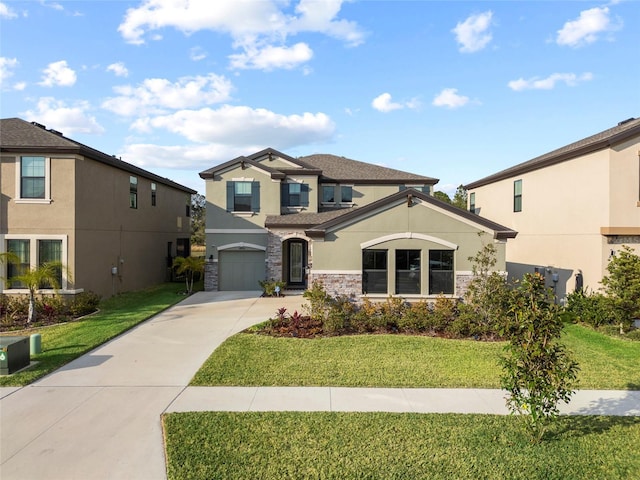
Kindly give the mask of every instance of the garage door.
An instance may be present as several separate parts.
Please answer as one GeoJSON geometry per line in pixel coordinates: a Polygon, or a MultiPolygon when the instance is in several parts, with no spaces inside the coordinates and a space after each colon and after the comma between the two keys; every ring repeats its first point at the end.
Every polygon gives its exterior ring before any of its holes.
{"type": "Polygon", "coordinates": [[[265,253],[261,251],[224,251],[219,253],[219,290],[224,291],[237,291],[260,290],[261,288],[258,282],[265,279],[265,253]]]}

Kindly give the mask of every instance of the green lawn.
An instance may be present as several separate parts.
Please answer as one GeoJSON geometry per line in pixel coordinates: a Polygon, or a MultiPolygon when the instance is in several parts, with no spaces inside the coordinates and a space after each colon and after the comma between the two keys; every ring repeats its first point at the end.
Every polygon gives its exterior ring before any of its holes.
{"type": "Polygon", "coordinates": [[[524,479],[530,480],[601,479],[640,479],[640,417],[561,417],[546,442],[532,445],[518,427],[519,418],[510,416],[435,414],[262,412],[258,413],[191,412],[166,415],[164,421],[168,459],[168,478],[174,480],[203,479],[275,479],[524,479]]]}
{"type": "MultiPolygon", "coordinates": [[[[463,387],[496,388],[500,387],[498,357],[503,351],[503,343],[481,342],[470,340],[450,340],[418,336],[390,335],[361,335],[313,339],[277,338],[252,334],[240,333],[225,341],[210,357],[192,381],[192,385],[287,386],[428,387],[463,387]]],[[[640,343],[609,337],[577,325],[568,325],[562,341],[573,351],[581,367],[579,389],[640,389],[640,343]]]]}
{"type": "Polygon", "coordinates": [[[6,333],[13,336],[40,333],[42,337],[42,353],[31,358],[39,363],[30,369],[8,376],[0,376],[0,386],[19,386],[28,384],[47,374],[174,304],[186,298],[179,292],[184,292],[184,285],[180,283],[167,283],[145,290],[121,294],[101,302],[99,312],[77,321],[28,331],[6,333]]]}

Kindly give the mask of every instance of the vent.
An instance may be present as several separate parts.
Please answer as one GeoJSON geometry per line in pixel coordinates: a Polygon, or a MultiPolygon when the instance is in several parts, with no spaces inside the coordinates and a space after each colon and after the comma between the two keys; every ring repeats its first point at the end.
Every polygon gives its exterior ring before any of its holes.
{"type": "Polygon", "coordinates": [[[31,124],[37,127],[44,129],[46,129],[45,125],[38,123],[34,121],[35,122],[31,122],[31,124]]]}
{"type": "Polygon", "coordinates": [[[633,117],[632,117],[625,120],[619,122],[618,125],[619,126],[623,125],[632,121],[636,119],[633,117]]]}
{"type": "Polygon", "coordinates": [[[53,129],[49,129],[49,133],[50,132],[54,134],[59,136],[63,136],[63,133],[59,131],[53,129]]]}

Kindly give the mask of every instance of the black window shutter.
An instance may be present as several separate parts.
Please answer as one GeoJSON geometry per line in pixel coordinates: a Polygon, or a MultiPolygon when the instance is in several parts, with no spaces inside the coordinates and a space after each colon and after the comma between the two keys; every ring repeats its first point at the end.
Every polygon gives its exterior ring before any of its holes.
{"type": "Polygon", "coordinates": [[[281,183],[281,206],[284,207],[289,206],[289,184],[287,183],[281,183]]]}
{"type": "Polygon", "coordinates": [[[301,184],[301,188],[300,201],[301,206],[308,207],[309,205],[309,185],[307,184],[301,184]]]}
{"type": "Polygon", "coordinates": [[[259,212],[260,210],[260,182],[256,181],[255,180],[252,184],[251,192],[252,194],[251,205],[253,213],[254,212],[259,212]]]}
{"type": "Polygon", "coordinates": [[[227,205],[226,210],[229,212],[233,211],[234,207],[235,182],[231,181],[227,181],[227,205]]]}

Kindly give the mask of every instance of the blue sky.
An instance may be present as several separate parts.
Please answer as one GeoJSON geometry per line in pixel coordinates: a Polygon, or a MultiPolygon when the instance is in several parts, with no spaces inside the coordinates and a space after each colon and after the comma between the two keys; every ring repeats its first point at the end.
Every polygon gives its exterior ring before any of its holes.
{"type": "Polygon", "coordinates": [[[325,152],[441,179],[436,189],[452,194],[457,187],[605,129],[640,113],[640,3],[636,1],[493,1],[411,1],[274,0],[0,1],[0,116],[37,121],[74,139],[205,193],[199,172],[220,163],[270,146],[294,157],[325,152]]]}

